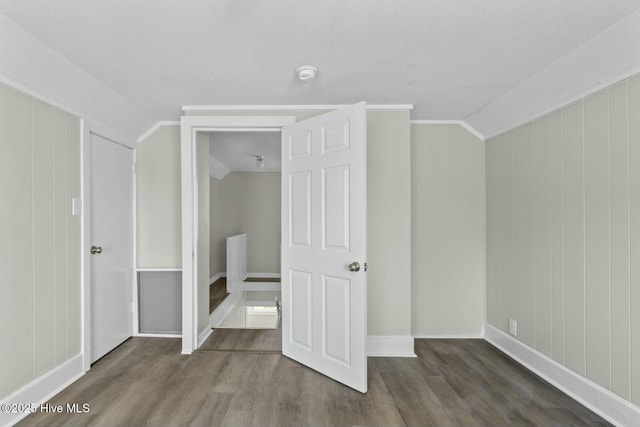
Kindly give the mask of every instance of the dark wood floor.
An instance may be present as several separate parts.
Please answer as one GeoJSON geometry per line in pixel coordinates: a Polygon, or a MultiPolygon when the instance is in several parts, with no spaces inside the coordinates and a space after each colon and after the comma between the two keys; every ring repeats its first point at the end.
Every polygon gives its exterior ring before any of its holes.
{"type": "Polygon", "coordinates": [[[604,426],[609,424],[570,398],[529,372],[482,340],[416,340],[417,358],[368,358],[369,392],[364,394],[354,391],[275,352],[245,352],[218,351],[209,343],[191,356],[180,355],[180,341],[176,339],[150,338],[132,338],[96,363],[86,375],[52,399],[51,404],[89,403],[91,412],[83,414],[33,414],[21,422],[21,426],[267,426],[348,426],[353,425],[393,426],[604,426]]]}
{"type": "Polygon", "coordinates": [[[213,282],[210,286],[210,313],[227,297],[226,286],[226,277],[222,277],[213,282]]]}

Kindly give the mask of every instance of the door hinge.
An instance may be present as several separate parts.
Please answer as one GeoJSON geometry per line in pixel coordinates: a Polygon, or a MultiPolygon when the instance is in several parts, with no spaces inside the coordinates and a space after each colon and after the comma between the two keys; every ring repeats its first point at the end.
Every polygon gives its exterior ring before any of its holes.
{"type": "Polygon", "coordinates": [[[137,172],[137,165],[136,167],[137,163],[135,162],[133,162],[132,165],[132,174],[134,174],[134,176],[137,172]]]}

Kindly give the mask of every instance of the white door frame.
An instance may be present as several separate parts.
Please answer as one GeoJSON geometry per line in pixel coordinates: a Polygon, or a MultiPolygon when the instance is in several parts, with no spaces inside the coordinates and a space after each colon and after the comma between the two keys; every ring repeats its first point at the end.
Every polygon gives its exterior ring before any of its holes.
{"type": "Polygon", "coordinates": [[[181,162],[182,222],[182,354],[190,354],[198,348],[197,278],[197,251],[196,238],[198,233],[197,200],[194,196],[197,191],[197,185],[195,161],[195,145],[197,132],[207,132],[236,130],[275,129],[279,130],[284,126],[295,123],[296,119],[292,116],[182,116],[180,121],[181,129],[181,162]]]}
{"type": "MultiPolygon", "coordinates": [[[[81,214],[81,284],[82,294],[81,298],[82,310],[82,348],[83,368],[85,372],[90,370],[91,360],[91,326],[91,260],[88,255],[91,244],[91,209],[89,201],[91,200],[91,192],[90,188],[91,178],[90,156],[91,152],[90,145],[91,133],[135,150],[133,154],[135,160],[138,141],[104,125],[85,119],[81,119],[81,189],[82,199],[80,208],[81,214]]],[[[134,195],[132,215],[134,221],[133,238],[132,281],[132,292],[134,292],[135,278],[136,230],[136,223],[135,176],[134,178],[134,195]]],[[[133,316],[135,321],[135,315],[132,311],[133,316]]]]}

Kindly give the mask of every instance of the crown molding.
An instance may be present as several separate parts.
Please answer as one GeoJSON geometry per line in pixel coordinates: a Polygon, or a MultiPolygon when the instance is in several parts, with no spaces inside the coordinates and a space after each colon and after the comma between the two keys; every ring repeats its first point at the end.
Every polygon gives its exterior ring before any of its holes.
{"type": "Polygon", "coordinates": [[[138,138],[138,143],[142,142],[152,134],[159,128],[162,126],[179,126],[181,122],[177,121],[159,121],[146,131],[140,136],[138,138]]]}
{"type": "MultiPolygon", "coordinates": [[[[182,106],[182,112],[203,111],[249,111],[258,110],[263,111],[276,110],[280,111],[285,110],[333,110],[349,106],[351,104],[320,104],[318,105],[226,105],[192,106],[182,106]]],[[[368,104],[366,108],[370,110],[403,111],[409,111],[413,109],[413,104],[368,104]]]]}
{"type": "Polygon", "coordinates": [[[478,131],[463,120],[411,120],[409,124],[414,124],[421,125],[419,124],[438,125],[457,125],[462,127],[470,133],[472,134],[482,141],[485,141],[486,138],[478,131]]]}

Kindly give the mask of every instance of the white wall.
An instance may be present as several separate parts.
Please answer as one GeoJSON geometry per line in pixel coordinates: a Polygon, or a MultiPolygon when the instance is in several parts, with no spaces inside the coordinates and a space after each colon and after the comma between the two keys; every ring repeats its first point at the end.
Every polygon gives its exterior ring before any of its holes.
{"type": "Polygon", "coordinates": [[[460,126],[444,124],[411,124],[411,177],[412,299],[412,332],[414,336],[482,336],[484,297],[485,207],[485,147],[483,142],[460,126]]]}
{"type": "Polygon", "coordinates": [[[180,141],[179,126],[161,126],[140,143],[137,152],[137,267],[154,268],[160,267],[171,268],[181,267],[181,210],[180,141]]]}
{"type": "Polygon", "coordinates": [[[509,318],[518,320],[518,340],[635,404],[640,404],[640,266],[637,260],[640,253],[640,76],[636,76],[487,141],[487,318],[489,323],[506,332],[509,318]]]}
{"type": "Polygon", "coordinates": [[[0,399],[49,372],[81,352],[81,230],[80,217],[71,215],[71,198],[81,196],[80,119],[37,99],[0,84],[0,231],[0,269],[2,273],[0,305],[0,337],[2,344],[0,355],[0,399]]]}
{"type": "Polygon", "coordinates": [[[410,128],[408,111],[369,111],[367,117],[367,163],[368,267],[368,335],[411,335],[411,189],[410,128]]]}

